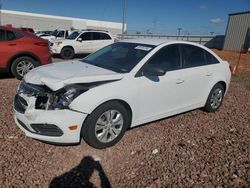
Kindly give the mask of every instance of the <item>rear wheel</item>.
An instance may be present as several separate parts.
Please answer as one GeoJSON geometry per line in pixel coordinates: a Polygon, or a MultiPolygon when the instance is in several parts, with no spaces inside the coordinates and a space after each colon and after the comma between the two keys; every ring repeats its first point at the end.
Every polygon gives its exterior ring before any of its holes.
{"type": "Polygon", "coordinates": [[[218,110],[221,105],[223,101],[225,90],[222,84],[218,83],[211,89],[213,90],[211,90],[206,103],[204,109],[205,107],[205,110],[209,112],[213,112],[217,110],[218,110]]]}
{"type": "Polygon", "coordinates": [[[100,106],[91,113],[84,123],[83,127],[82,128],[82,135],[85,141],[91,146],[95,148],[101,149],[112,146],[113,145],[117,143],[123,136],[126,130],[130,123],[130,115],[129,113],[123,105],[118,102],[107,102],[100,106]]]}
{"type": "Polygon", "coordinates": [[[26,74],[31,70],[39,65],[39,63],[32,58],[27,56],[22,56],[24,57],[20,57],[14,60],[11,66],[11,71],[14,76],[18,79],[21,80],[25,74],[26,74]]]}
{"type": "Polygon", "coordinates": [[[74,57],[75,53],[73,48],[69,47],[64,47],[61,51],[60,56],[64,59],[72,59],[74,57]]]}

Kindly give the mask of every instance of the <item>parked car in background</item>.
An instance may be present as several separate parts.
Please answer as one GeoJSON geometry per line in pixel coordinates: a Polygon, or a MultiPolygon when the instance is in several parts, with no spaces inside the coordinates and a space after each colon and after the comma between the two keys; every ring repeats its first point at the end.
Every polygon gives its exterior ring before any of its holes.
{"type": "Polygon", "coordinates": [[[54,32],[52,31],[39,31],[34,34],[39,37],[49,36],[54,32]]]}
{"type": "Polygon", "coordinates": [[[47,64],[51,62],[51,57],[50,50],[48,45],[48,41],[37,37],[33,34],[18,29],[7,27],[0,26],[0,69],[3,71],[10,72],[18,79],[22,79],[25,74],[32,69],[40,65],[47,64]]]}
{"type": "Polygon", "coordinates": [[[214,112],[221,106],[223,98],[229,87],[231,76],[229,64],[221,59],[213,52],[204,46],[193,43],[181,41],[147,40],[132,40],[114,43],[105,47],[81,60],[70,61],[59,63],[55,63],[37,68],[29,72],[19,86],[18,92],[14,100],[14,110],[15,122],[26,135],[36,139],[54,143],[79,143],[81,136],[90,145],[96,148],[103,148],[111,146],[118,142],[128,128],[198,108],[203,108],[209,112],[214,112]]]}
{"type": "Polygon", "coordinates": [[[27,28],[21,27],[20,29],[23,31],[31,33],[35,34],[33,33],[35,33],[33,28],[27,28]]]}
{"type": "Polygon", "coordinates": [[[66,39],[62,40],[57,40],[53,41],[50,45],[52,53],[55,54],[60,54],[60,56],[64,59],[71,59],[73,58],[75,54],[87,54],[92,53],[110,44],[114,43],[114,40],[110,33],[106,31],[94,30],[83,30],[79,31],[75,31],[69,36],[66,39]]]}
{"type": "Polygon", "coordinates": [[[50,35],[43,36],[40,36],[40,37],[49,41],[52,42],[57,39],[64,39],[68,37],[71,33],[71,31],[63,29],[58,29],[54,30],[50,35]]]}

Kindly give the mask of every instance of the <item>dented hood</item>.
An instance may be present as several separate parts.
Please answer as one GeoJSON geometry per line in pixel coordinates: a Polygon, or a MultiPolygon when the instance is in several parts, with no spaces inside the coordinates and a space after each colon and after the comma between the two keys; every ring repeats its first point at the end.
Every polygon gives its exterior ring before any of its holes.
{"type": "Polygon", "coordinates": [[[79,61],[65,61],[67,62],[54,63],[46,65],[41,66],[34,69],[27,73],[24,78],[25,82],[38,85],[45,85],[51,89],[55,91],[67,85],[77,83],[88,83],[102,81],[114,80],[118,80],[122,78],[123,74],[118,73],[102,68],[79,61]]]}

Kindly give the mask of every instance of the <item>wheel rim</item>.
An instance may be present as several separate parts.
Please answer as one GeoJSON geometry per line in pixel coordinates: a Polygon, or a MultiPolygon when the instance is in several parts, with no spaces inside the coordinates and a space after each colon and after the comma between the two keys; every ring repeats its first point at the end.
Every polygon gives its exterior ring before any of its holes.
{"type": "Polygon", "coordinates": [[[211,98],[210,102],[211,106],[213,109],[217,109],[221,104],[223,97],[223,90],[220,88],[216,88],[218,89],[215,89],[211,96],[211,98]]]}
{"type": "Polygon", "coordinates": [[[95,126],[95,135],[98,140],[103,143],[107,143],[112,141],[120,134],[124,124],[124,120],[122,115],[119,111],[115,110],[109,110],[105,112],[98,118],[98,119],[95,126]]]}
{"type": "Polygon", "coordinates": [[[30,70],[34,68],[34,65],[29,61],[20,61],[17,65],[17,66],[16,70],[19,75],[23,77],[23,76],[29,72],[30,70]]]}

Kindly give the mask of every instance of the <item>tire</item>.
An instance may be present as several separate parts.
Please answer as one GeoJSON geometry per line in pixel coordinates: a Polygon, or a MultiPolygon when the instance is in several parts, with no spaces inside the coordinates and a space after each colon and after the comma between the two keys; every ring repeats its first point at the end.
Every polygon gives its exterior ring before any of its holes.
{"type": "Polygon", "coordinates": [[[211,90],[205,105],[204,109],[208,112],[214,112],[219,109],[219,108],[221,105],[223,101],[225,90],[225,89],[222,84],[218,83],[211,89],[213,90],[211,90]]]}
{"type": "Polygon", "coordinates": [[[69,47],[64,47],[61,51],[60,56],[64,59],[72,59],[74,57],[75,53],[73,48],[69,47]]]}
{"type": "Polygon", "coordinates": [[[118,102],[108,102],[103,104],[94,110],[87,118],[84,123],[81,131],[83,139],[91,146],[98,149],[102,149],[115,145],[123,136],[125,132],[130,125],[131,121],[131,117],[130,114],[122,104],[118,102]],[[117,122],[114,122],[115,119],[117,119],[117,122]]]}
{"type": "Polygon", "coordinates": [[[34,68],[40,65],[39,64],[39,63],[32,58],[27,56],[22,56],[24,57],[19,57],[13,61],[13,62],[11,66],[11,71],[14,76],[18,79],[21,80],[25,74],[34,68]]]}

